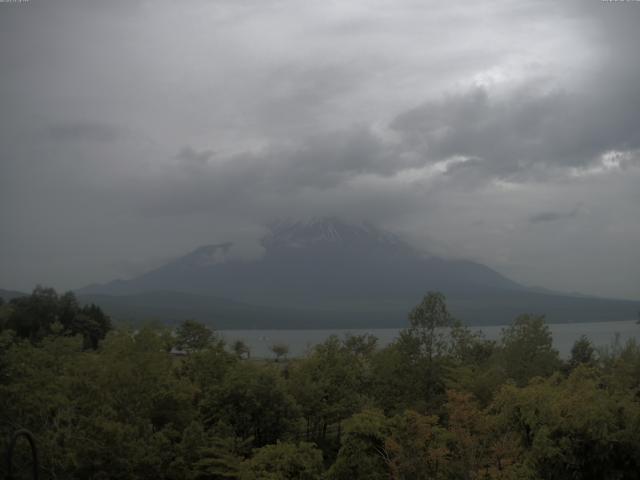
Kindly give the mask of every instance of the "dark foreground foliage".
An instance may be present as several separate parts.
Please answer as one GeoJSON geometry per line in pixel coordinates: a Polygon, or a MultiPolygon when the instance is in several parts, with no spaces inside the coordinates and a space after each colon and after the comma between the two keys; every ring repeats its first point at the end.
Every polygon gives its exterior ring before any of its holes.
{"type": "MultiPolygon", "coordinates": [[[[0,435],[5,438],[21,427],[35,433],[40,449],[42,479],[299,479],[303,480],[406,479],[640,479],[640,347],[635,343],[596,350],[585,338],[576,342],[571,358],[563,362],[552,347],[551,335],[542,318],[523,315],[504,330],[500,342],[487,341],[451,319],[441,294],[430,294],[409,314],[409,326],[388,348],[377,348],[374,336],[330,338],[304,358],[277,362],[252,359],[246,345],[226,346],[211,330],[194,322],[185,322],[175,333],[159,327],[110,330],[108,318],[96,307],[79,307],[71,295],[58,296],[52,290],[38,289],[31,297],[0,306],[0,435]]],[[[18,451],[17,463],[26,461],[26,452],[18,451]]]]}

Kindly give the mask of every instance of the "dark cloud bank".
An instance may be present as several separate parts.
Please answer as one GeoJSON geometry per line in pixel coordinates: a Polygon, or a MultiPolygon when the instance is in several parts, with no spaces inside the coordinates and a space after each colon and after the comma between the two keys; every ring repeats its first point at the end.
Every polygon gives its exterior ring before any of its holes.
{"type": "Polygon", "coordinates": [[[131,3],[97,7],[68,1],[53,5],[34,1],[23,7],[0,5],[0,54],[6,67],[0,81],[2,105],[0,139],[2,249],[0,283],[5,288],[29,288],[37,281],[67,288],[135,273],[199,245],[234,240],[242,255],[258,255],[265,223],[276,217],[340,216],[348,220],[367,220],[402,234],[417,247],[440,255],[468,258],[488,264],[520,282],[562,290],[640,299],[640,135],[640,68],[633,51],[639,39],[640,5],[585,2],[564,4],[519,2],[451,9],[433,4],[430,13],[410,2],[374,7],[351,1],[340,7],[300,7],[293,12],[288,2],[155,4],[131,3]],[[477,42],[464,41],[463,30],[477,42]]]}

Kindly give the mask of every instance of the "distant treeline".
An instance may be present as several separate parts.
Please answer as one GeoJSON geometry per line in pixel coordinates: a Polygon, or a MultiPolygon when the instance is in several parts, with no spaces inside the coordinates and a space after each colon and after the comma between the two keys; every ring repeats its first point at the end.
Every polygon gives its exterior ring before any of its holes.
{"type": "MultiPolygon", "coordinates": [[[[560,360],[542,316],[521,315],[505,328],[499,341],[489,341],[451,318],[442,294],[430,293],[409,313],[408,326],[391,345],[380,349],[374,336],[331,337],[303,358],[286,360],[286,345],[274,345],[274,360],[254,360],[243,342],[227,345],[207,325],[187,320],[174,330],[158,325],[136,329],[112,328],[109,318],[96,306],[79,307],[72,294],[57,295],[52,289],[37,288],[32,295],[0,304],[0,434],[4,439],[23,427],[34,433],[40,452],[41,479],[258,479],[262,480],[449,479],[472,480],[505,479],[640,479],[640,346],[635,342],[597,349],[584,337],[577,341],[567,361],[560,360]]],[[[18,448],[15,463],[26,468],[30,456],[18,448]]],[[[4,463],[0,468],[0,478],[7,474],[4,463]]]]}

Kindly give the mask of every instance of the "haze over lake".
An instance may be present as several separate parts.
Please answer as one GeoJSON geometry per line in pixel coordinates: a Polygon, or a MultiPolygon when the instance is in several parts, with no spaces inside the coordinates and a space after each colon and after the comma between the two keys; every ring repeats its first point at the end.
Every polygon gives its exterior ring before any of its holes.
{"type": "MultiPolygon", "coordinates": [[[[400,330],[395,328],[383,329],[341,329],[319,330],[226,330],[219,332],[228,344],[236,340],[242,340],[249,346],[253,357],[262,358],[274,357],[271,348],[273,344],[280,343],[289,345],[289,357],[300,357],[306,355],[313,346],[322,342],[332,335],[336,335],[341,338],[348,334],[355,335],[360,335],[368,333],[377,337],[379,347],[384,347],[396,339],[400,330]]],[[[560,324],[549,324],[553,337],[553,344],[563,358],[568,357],[574,342],[583,335],[587,336],[596,347],[611,347],[616,344],[623,346],[630,339],[640,340],[640,326],[634,321],[560,324]]],[[[498,340],[504,326],[495,325],[478,328],[472,328],[473,331],[481,331],[487,339],[498,340]]]]}

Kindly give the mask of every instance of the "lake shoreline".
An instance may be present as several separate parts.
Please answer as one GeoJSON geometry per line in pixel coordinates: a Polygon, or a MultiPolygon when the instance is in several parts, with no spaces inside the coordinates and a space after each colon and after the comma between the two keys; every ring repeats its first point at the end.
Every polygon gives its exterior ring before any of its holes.
{"type": "MultiPolygon", "coordinates": [[[[383,347],[391,343],[405,327],[399,328],[353,328],[331,329],[239,329],[235,330],[227,329],[218,331],[224,340],[230,343],[237,340],[241,340],[249,346],[252,356],[258,358],[266,358],[273,357],[270,347],[277,343],[287,345],[290,349],[289,357],[300,357],[305,355],[316,345],[323,342],[331,335],[336,335],[341,338],[348,334],[355,335],[371,334],[378,338],[378,346],[383,347]]],[[[584,334],[598,348],[610,346],[616,341],[623,344],[632,339],[640,340],[640,327],[634,319],[626,321],[566,323],[548,323],[549,328],[553,336],[553,344],[562,357],[568,357],[574,342],[584,334]]],[[[502,330],[508,325],[493,325],[489,326],[468,327],[475,332],[481,332],[489,340],[499,340],[502,330]]]]}

